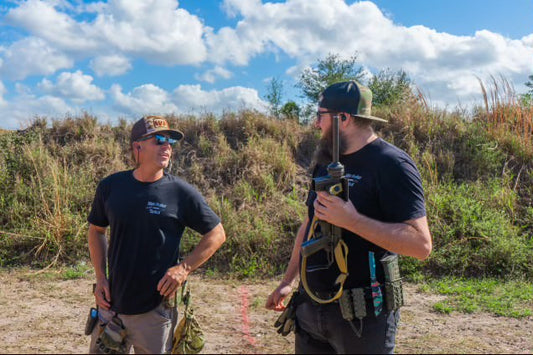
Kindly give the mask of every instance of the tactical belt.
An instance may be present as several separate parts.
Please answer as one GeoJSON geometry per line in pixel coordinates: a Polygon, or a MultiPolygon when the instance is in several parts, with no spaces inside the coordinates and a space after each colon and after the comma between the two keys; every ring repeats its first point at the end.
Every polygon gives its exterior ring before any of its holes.
{"type": "MultiPolygon", "coordinates": [[[[333,299],[336,294],[335,290],[331,292],[325,291],[313,291],[316,296],[322,299],[333,299]]],[[[362,289],[364,296],[365,300],[372,300],[372,291],[371,287],[360,287],[362,288],[344,289],[344,292],[350,291],[358,289],[362,289]]],[[[300,287],[300,294],[305,300],[309,301],[313,304],[318,305],[322,303],[317,302],[305,292],[304,287],[300,287]]],[[[379,285],[383,292],[385,288],[383,285],[379,285]]],[[[333,301],[330,303],[339,303],[339,299],[333,301]]]]}

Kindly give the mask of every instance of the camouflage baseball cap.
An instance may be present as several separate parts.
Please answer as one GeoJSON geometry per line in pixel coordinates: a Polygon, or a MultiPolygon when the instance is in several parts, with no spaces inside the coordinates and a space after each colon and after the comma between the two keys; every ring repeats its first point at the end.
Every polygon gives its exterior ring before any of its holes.
{"type": "Polygon", "coordinates": [[[356,81],[348,81],[333,84],[326,88],[322,93],[319,99],[319,107],[338,112],[345,112],[354,116],[383,122],[388,122],[387,120],[377,117],[371,115],[372,93],[370,89],[362,85],[356,81]]]}
{"type": "Polygon", "coordinates": [[[133,142],[138,140],[149,135],[156,133],[165,133],[169,134],[171,138],[178,140],[183,139],[183,133],[178,130],[170,129],[169,125],[166,119],[160,116],[145,116],[136,122],[133,126],[131,133],[130,141],[133,142]]]}

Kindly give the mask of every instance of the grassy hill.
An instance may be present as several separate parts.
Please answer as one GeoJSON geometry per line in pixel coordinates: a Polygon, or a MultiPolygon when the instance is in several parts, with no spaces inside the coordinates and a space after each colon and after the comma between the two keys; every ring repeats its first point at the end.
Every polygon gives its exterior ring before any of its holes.
{"type": "MultiPolygon", "coordinates": [[[[531,120],[533,109],[514,102],[493,99],[471,115],[430,108],[421,99],[393,107],[377,108],[374,114],[388,119],[390,123],[376,126],[379,135],[408,152],[416,162],[423,177],[430,227],[434,240],[434,252],[425,263],[403,257],[401,268],[414,279],[424,274],[466,276],[483,276],[533,279],[533,134],[531,120]]],[[[212,115],[168,117],[172,125],[183,131],[186,137],[177,148],[170,171],[198,187],[213,208],[221,216],[229,240],[206,266],[209,271],[228,272],[241,276],[272,275],[283,271],[289,258],[294,236],[305,214],[304,203],[309,182],[308,167],[318,136],[312,128],[289,121],[280,121],[252,111],[243,110],[216,117],[212,115]]],[[[88,258],[86,241],[87,227],[86,220],[97,182],[108,174],[131,167],[128,139],[131,125],[123,120],[116,125],[102,124],[95,116],[84,115],[53,120],[37,119],[25,130],[0,134],[0,266],[30,264],[36,266],[77,262],[88,258]]],[[[188,230],[182,243],[183,251],[188,252],[199,237],[188,230]]]]}

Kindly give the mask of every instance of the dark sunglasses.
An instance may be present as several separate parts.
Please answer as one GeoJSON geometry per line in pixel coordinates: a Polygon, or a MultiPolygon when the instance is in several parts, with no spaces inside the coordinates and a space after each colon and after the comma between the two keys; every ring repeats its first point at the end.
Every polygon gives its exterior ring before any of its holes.
{"type": "Polygon", "coordinates": [[[316,114],[316,119],[318,123],[320,123],[322,118],[322,115],[327,114],[336,113],[336,111],[317,111],[316,114]]]}
{"type": "Polygon", "coordinates": [[[142,141],[150,139],[150,138],[155,137],[156,141],[155,141],[157,145],[162,145],[166,143],[167,142],[172,146],[176,144],[177,142],[177,140],[172,138],[161,135],[155,134],[157,135],[151,135],[138,140],[138,141],[142,141]]]}

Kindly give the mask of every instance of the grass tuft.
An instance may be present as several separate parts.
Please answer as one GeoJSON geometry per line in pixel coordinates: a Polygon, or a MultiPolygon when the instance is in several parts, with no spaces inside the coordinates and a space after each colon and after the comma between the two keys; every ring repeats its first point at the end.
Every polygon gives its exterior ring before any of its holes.
{"type": "Polygon", "coordinates": [[[499,279],[473,279],[445,278],[443,279],[430,281],[420,286],[420,290],[424,292],[434,292],[446,296],[445,300],[435,303],[434,310],[440,313],[449,314],[453,312],[469,313],[482,312],[487,312],[499,316],[518,318],[529,317],[533,315],[533,286],[530,282],[514,280],[503,281],[499,279]]]}

